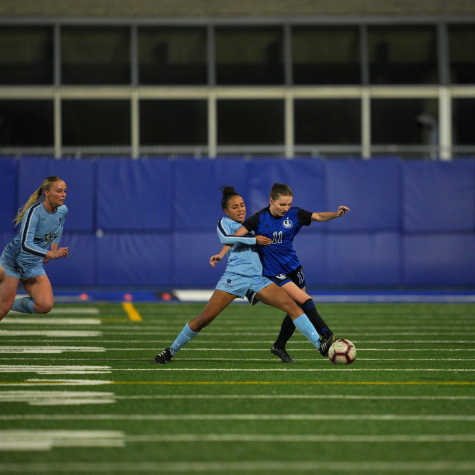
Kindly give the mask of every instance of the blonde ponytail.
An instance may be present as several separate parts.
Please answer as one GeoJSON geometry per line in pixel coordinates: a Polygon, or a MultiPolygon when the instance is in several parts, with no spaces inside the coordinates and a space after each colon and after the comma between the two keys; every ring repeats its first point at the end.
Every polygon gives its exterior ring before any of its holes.
{"type": "Polygon", "coordinates": [[[49,190],[52,184],[59,181],[63,181],[62,179],[56,176],[50,176],[45,179],[40,187],[33,193],[25,204],[18,210],[18,213],[14,221],[16,227],[22,220],[26,211],[34,204],[39,201],[43,194],[45,190],[49,190]]]}

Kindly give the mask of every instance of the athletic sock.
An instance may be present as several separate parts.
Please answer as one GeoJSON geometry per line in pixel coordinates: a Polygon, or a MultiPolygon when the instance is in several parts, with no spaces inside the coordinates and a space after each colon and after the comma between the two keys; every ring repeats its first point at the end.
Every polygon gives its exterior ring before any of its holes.
{"type": "Polygon", "coordinates": [[[286,343],[292,336],[295,330],[295,325],[292,320],[290,316],[287,314],[284,319],[282,323],[280,332],[274,346],[281,349],[285,348],[286,343]]]}
{"type": "Polygon", "coordinates": [[[17,299],[15,300],[13,305],[11,309],[12,310],[23,313],[32,314],[36,314],[35,310],[34,309],[34,300],[29,297],[23,297],[25,298],[17,299]]]}
{"type": "Polygon", "coordinates": [[[320,349],[320,337],[314,326],[312,324],[307,316],[304,314],[293,320],[295,325],[299,330],[303,334],[304,334],[317,349],[320,349]]]}
{"type": "Polygon", "coordinates": [[[199,333],[192,331],[187,323],[176,339],[171,346],[171,352],[172,356],[177,352],[199,333]]]}
{"type": "Polygon", "coordinates": [[[329,328],[325,322],[319,314],[316,308],[315,304],[312,299],[308,299],[302,306],[302,309],[308,317],[310,321],[319,334],[321,335],[323,339],[327,339],[327,333],[332,334],[329,328]]]}

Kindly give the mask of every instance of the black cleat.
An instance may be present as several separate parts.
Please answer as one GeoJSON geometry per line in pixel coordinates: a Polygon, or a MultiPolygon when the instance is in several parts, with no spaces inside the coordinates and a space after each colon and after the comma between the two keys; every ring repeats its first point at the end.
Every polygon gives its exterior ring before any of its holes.
{"type": "Polygon", "coordinates": [[[290,356],[285,349],[286,348],[279,348],[274,345],[273,345],[271,349],[271,353],[281,358],[282,362],[285,363],[294,363],[294,361],[290,356]]]}
{"type": "Polygon", "coordinates": [[[165,364],[169,362],[171,362],[172,358],[171,350],[170,348],[166,348],[155,357],[154,362],[157,364],[165,364]]]}
{"type": "Polygon", "coordinates": [[[324,341],[321,342],[321,345],[319,351],[322,356],[327,357],[328,355],[329,350],[332,345],[337,339],[335,334],[331,334],[329,338],[328,338],[324,341]]]}

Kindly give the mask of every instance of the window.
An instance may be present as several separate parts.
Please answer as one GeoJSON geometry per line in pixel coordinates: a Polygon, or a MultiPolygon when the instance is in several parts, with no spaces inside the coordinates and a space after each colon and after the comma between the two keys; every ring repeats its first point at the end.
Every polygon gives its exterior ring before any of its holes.
{"type": "Polygon", "coordinates": [[[391,26],[385,27],[368,27],[368,45],[370,64],[370,83],[375,84],[433,84],[438,82],[437,67],[437,57],[436,30],[435,26],[391,26]]]}
{"type": "Polygon", "coordinates": [[[40,85],[53,84],[53,77],[54,73],[53,62],[53,27],[2,27],[0,30],[0,84],[5,85],[40,85]]]}
{"type": "Polygon", "coordinates": [[[361,84],[360,46],[359,33],[359,27],[294,27],[292,34],[293,83],[298,85],[345,84],[361,84]]]}
{"type": "Polygon", "coordinates": [[[376,145],[380,144],[413,145],[424,145],[431,146],[438,145],[438,101],[435,99],[373,99],[371,102],[372,143],[376,145]]]}
{"type": "Polygon", "coordinates": [[[140,141],[142,145],[207,145],[208,136],[207,123],[207,100],[140,100],[140,141]]]}
{"type": "Polygon", "coordinates": [[[227,85],[275,85],[284,83],[283,44],[283,28],[279,27],[259,28],[252,27],[232,28],[217,27],[215,36],[216,62],[216,78],[218,84],[227,85]]]}
{"type": "Polygon", "coordinates": [[[198,85],[207,83],[207,45],[205,28],[176,28],[168,27],[156,28],[139,28],[139,83],[144,84],[169,84],[198,85]]]}
{"type": "Polygon", "coordinates": [[[49,100],[0,100],[0,145],[4,147],[15,146],[53,146],[54,142],[54,112],[53,101],[49,100]]]}
{"type": "Polygon", "coordinates": [[[361,141],[361,101],[358,99],[299,99],[294,101],[294,113],[295,117],[294,122],[295,145],[320,144],[342,144],[346,145],[355,144],[359,145],[361,141]]]}
{"type": "Polygon", "coordinates": [[[475,145],[475,136],[474,132],[475,128],[475,98],[462,98],[458,99],[453,99],[452,103],[453,121],[453,144],[462,146],[469,145],[475,145]]]}
{"type": "Polygon", "coordinates": [[[62,76],[62,83],[69,84],[91,85],[96,84],[130,84],[131,80],[130,73],[130,28],[106,27],[62,27],[61,32],[62,76]]]}
{"type": "Polygon", "coordinates": [[[451,77],[451,82],[457,84],[462,84],[475,83],[475,25],[453,25],[449,27],[449,46],[451,77]]]}
{"type": "Polygon", "coordinates": [[[62,100],[62,123],[63,145],[68,146],[112,146],[131,145],[130,105],[130,101],[126,100],[62,100]]]}
{"type": "Polygon", "coordinates": [[[280,100],[218,100],[217,104],[218,138],[218,145],[278,145],[284,143],[284,102],[280,100]]]}

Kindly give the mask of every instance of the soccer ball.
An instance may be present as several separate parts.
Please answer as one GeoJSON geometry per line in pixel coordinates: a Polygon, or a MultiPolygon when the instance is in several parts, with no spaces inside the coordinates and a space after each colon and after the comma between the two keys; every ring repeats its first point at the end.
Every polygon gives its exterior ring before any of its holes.
{"type": "Polygon", "coordinates": [[[344,339],[338,339],[330,348],[328,354],[330,361],[335,364],[342,365],[347,365],[352,363],[356,358],[356,349],[354,345],[351,341],[344,339]]]}

